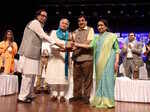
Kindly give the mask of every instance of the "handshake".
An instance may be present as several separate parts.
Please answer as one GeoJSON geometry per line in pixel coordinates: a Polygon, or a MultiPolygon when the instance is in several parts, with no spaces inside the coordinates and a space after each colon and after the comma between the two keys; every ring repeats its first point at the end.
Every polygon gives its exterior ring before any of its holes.
{"type": "Polygon", "coordinates": [[[79,47],[76,42],[70,41],[68,41],[65,46],[65,50],[68,51],[73,51],[77,49],[77,47],[79,47]]]}
{"type": "Polygon", "coordinates": [[[79,43],[72,41],[68,41],[65,45],[60,43],[56,43],[56,44],[60,49],[59,50],[64,52],[65,51],[71,52],[79,48],[89,48],[89,46],[84,44],[79,43]]]}

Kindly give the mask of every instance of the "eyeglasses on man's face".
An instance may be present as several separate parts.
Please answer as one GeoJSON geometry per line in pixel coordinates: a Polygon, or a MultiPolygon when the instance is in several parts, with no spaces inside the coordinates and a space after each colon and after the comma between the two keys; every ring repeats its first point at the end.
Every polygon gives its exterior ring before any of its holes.
{"type": "Polygon", "coordinates": [[[85,22],[85,19],[78,19],[78,22],[85,22]]]}
{"type": "Polygon", "coordinates": [[[48,18],[47,17],[47,15],[41,14],[39,15],[42,17],[48,18]]]}
{"type": "Polygon", "coordinates": [[[131,35],[128,36],[135,36],[131,34],[131,35]]]}

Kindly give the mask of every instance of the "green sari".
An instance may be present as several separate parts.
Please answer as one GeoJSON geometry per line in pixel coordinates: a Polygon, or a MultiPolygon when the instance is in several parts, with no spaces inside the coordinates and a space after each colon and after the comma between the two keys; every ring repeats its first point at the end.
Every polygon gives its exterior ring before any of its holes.
{"type": "Polygon", "coordinates": [[[95,95],[93,100],[91,101],[91,105],[96,107],[97,108],[111,108],[115,106],[114,95],[115,76],[114,67],[115,60],[116,54],[116,52],[119,52],[119,47],[117,37],[115,34],[108,32],[104,32],[103,34],[95,37],[92,41],[90,45],[90,46],[94,48],[94,65],[96,77],[96,95],[95,95]]]}

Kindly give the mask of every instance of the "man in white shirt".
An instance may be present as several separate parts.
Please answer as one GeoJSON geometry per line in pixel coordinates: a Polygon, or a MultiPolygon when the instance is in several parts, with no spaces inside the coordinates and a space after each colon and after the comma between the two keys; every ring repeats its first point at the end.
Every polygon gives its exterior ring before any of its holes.
{"type": "Polygon", "coordinates": [[[137,79],[139,75],[138,76],[139,72],[139,67],[144,65],[143,64],[143,63],[141,55],[142,51],[142,43],[136,41],[135,36],[135,35],[132,31],[130,34],[129,32],[128,42],[124,43],[124,45],[122,51],[125,55],[123,62],[124,68],[125,68],[125,72],[128,77],[132,79],[135,78],[133,79],[137,79]]]}
{"type": "Polygon", "coordinates": [[[35,19],[28,23],[24,31],[24,33],[23,37],[19,51],[20,56],[19,65],[18,67],[21,68],[17,71],[22,72],[22,78],[21,89],[18,98],[18,102],[28,103],[32,102],[32,96],[31,94],[33,90],[34,86],[35,77],[38,73],[39,75],[39,64],[41,53],[42,40],[46,40],[47,41],[51,44],[56,44],[52,38],[45,33],[43,29],[44,23],[46,22],[47,18],[47,14],[46,10],[42,9],[41,9],[36,12],[36,16],[35,19]]]}

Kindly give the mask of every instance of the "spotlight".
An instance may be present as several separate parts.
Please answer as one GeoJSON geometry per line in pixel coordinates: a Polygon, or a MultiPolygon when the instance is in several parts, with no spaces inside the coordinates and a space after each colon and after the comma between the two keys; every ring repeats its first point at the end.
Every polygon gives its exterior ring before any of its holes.
{"type": "Polygon", "coordinates": [[[138,13],[138,10],[133,11],[136,13],[134,14],[138,13]]]}
{"type": "Polygon", "coordinates": [[[60,12],[58,11],[56,11],[56,15],[59,15],[60,12]]]}
{"type": "Polygon", "coordinates": [[[55,5],[57,9],[59,6],[58,4],[55,5]]]}
{"type": "Polygon", "coordinates": [[[145,17],[144,13],[143,15],[142,13],[141,17],[145,17]]]}
{"type": "Polygon", "coordinates": [[[111,11],[109,10],[106,12],[109,14],[111,14],[111,11]]]}
{"type": "Polygon", "coordinates": [[[70,11],[68,11],[68,14],[71,15],[73,13],[70,11]]]}
{"type": "Polygon", "coordinates": [[[102,18],[102,15],[99,15],[99,18],[102,18]]]}
{"type": "Polygon", "coordinates": [[[125,12],[122,10],[121,9],[120,14],[123,14],[125,12]]]}
{"type": "Polygon", "coordinates": [[[84,11],[79,12],[82,14],[84,14],[84,11]]]}

